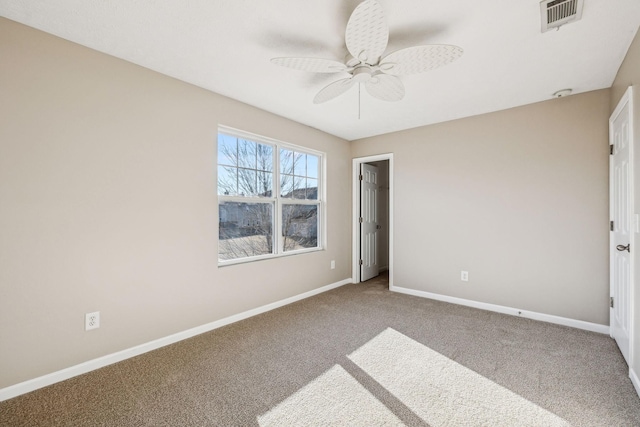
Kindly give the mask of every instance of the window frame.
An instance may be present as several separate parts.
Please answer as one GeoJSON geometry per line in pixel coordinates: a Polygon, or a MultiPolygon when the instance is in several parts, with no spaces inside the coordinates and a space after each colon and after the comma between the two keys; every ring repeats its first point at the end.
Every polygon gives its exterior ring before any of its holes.
{"type": "Polygon", "coordinates": [[[326,154],[320,151],[244,131],[219,124],[216,136],[215,165],[215,172],[216,192],[218,211],[218,251],[218,267],[245,263],[321,251],[325,250],[326,244],[326,172],[326,154]],[[250,141],[272,147],[273,170],[272,175],[272,197],[229,195],[218,194],[219,169],[222,165],[218,164],[218,156],[220,141],[220,134],[250,141]],[[226,202],[239,203],[259,203],[272,204],[273,208],[272,236],[272,253],[260,255],[223,260],[219,259],[220,251],[220,205],[226,202]],[[281,177],[280,152],[282,148],[296,153],[309,154],[318,157],[317,199],[308,199],[284,198],[281,194],[281,177]],[[285,251],[283,231],[283,209],[285,205],[317,206],[317,247],[307,248],[285,251]]]}

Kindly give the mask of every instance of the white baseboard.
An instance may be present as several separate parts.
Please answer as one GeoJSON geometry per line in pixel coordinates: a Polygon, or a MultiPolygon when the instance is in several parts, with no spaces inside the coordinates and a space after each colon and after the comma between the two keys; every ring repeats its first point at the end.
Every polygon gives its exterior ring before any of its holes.
{"type": "Polygon", "coordinates": [[[640,397],[640,379],[637,375],[633,368],[630,368],[629,372],[629,376],[635,389],[635,390],[639,397],[640,397]]]}
{"type": "Polygon", "coordinates": [[[416,290],[395,286],[390,286],[391,291],[407,294],[470,307],[526,318],[541,321],[562,325],[609,335],[609,326],[572,319],[514,308],[498,305],[480,302],[423,291],[416,290]]]}
{"type": "Polygon", "coordinates": [[[174,334],[136,346],[91,360],[39,377],[1,389],[0,390],[0,402],[44,387],[127,359],[177,342],[266,312],[351,283],[353,279],[350,278],[328,285],[294,296],[234,315],[203,325],[174,334]]]}

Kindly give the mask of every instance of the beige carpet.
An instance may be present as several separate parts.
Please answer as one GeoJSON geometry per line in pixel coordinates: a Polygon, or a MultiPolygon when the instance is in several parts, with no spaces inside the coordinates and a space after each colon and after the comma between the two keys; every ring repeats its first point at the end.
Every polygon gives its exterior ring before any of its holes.
{"type": "Polygon", "coordinates": [[[403,423],[364,387],[352,377],[339,365],[335,365],[319,377],[315,379],[264,415],[258,417],[259,426],[332,426],[341,425],[357,427],[380,426],[399,426],[403,423]]]}
{"type": "Polygon", "coordinates": [[[366,372],[375,380],[408,406],[414,413],[434,427],[465,425],[490,426],[494,427],[537,426],[560,427],[569,424],[557,416],[507,389],[394,330],[389,328],[350,355],[349,358],[366,372]]]}
{"type": "MultiPolygon", "coordinates": [[[[530,426],[567,427],[568,423],[559,417],[467,368],[392,329],[388,328],[347,357],[409,408],[413,413],[433,427],[458,426],[469,425],[499,427],[530,426]]],[[[257,417],[260,427],[275,426],[398,426],[405,425],[364,387],[339,365],[335,365],[326,372],[315,379],[264,415],[257,417]]]]}
{"type": "Polygon", "coordinates": [[[330,425],[488,426],[640,426],[640,402],[627,375],[627,366],[609,336],[389,292],[384,277],[357,285],[349,285],[255,317],[4,402],[0,402],[0,426],[221,426],[330,425]]]}

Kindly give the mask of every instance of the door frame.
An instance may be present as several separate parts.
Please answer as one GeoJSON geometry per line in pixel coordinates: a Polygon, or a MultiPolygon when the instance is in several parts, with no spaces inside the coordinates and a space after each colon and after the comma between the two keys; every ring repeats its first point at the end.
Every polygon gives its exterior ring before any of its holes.
{"type": "Polygon", "coordinates": [[[360,184],[359,177],[361,164],[386,160],[388,161],[389,183],[389,190],[388,207],[389,211],[388,242],[389,265],[388,269],[389,275],[389,288],[392,289],[394,281],[393,240],[394,216],[393,212],[394,202],[394,175],[393,153],[354,158],[353,160],[352,181],[352,198],[353,202],[352,209],[352,283],[360,283],[360,267],[359,263],[360,255],[360,225],[359,221],[360,197],[360,184]]]}
{"type": "MultiPolygon", "coordinates": [[[[629,368],[632,368],[634,360],[634,338],[633,340],[635,317],[634,311],[635,265],[635,252],[637,248],[635,245],[635,235],[639,225],[635,213],[634,180],[634,124],[633,120],[634,116],[633,91],[632,86],[629,86],[620,100],[614,111],[609,118],[609,144],[613,144],[613,123],[620,114],[626,105],[628,105],[629,119],[629,184],[630,204],[629,208],[630,230],[629,242],[631,249],[629,272],[629,347],[628,351],[629,359],[629,368]]],[[[609,244],[610,276],[610,287],[609,291],[610,297],[613,297],[613,259],[615,250],[612,232],[610,233],[609,244]]],[[[613,207],[613,156],[609,156],[609,216],[612,217],[613,207]]],[[[613,319],[614,313],[612,308],[610,308],[610,325],[613,325],[613,319]]],[[[611,329],[610,336],[613,336],[613,329],[611,329]]]]}

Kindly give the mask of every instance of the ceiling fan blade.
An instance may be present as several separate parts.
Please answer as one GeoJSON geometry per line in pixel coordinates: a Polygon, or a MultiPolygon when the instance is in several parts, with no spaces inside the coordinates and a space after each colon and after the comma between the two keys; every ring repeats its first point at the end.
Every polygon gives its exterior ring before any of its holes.
{"type": "Polygon", "coordinates": [[[320,73],[333,73],[347,70],[346,65],[340,62],[332,60],[317,58],[286,57],[280,57],[278,58],[272,58],[271,62],[278,65],[304,71],[320,73]]]}
{"type": "Polygon", "coordinates": [[[313,103],[318,104],[323,103],[332,99],[342,94],[354,85],[354,80],[351,78],[345,78],[337,81],[330,84],[321,90],[315,97],[313,103]]]}
{"type": "Polygon", "coordinates": [[[403,84],[398,77],[392,75],[388,75],[380,73],[375,75],[373,78],[365,83],[365,87],[369,94],[376,98],[385,101],[398,101],[404,98],[405,93],[405,89],[403,84]]]}
{"type": "Polygon", "coordinates": [[[347,24],[345,38],[348,51],[355,58],[370,65],[375,65],[387,47],[389,35],[389,30],[384,15],[384,10],[376,0],[366,0],[359,4],[353,12],[347,24]]]}
{"type": "Polygon", "coordinates": [[[395,75],[406,75],[419,73],[431,70],[450,63],[459,58],[463,53],[463,49],[457,46],[451,45],[424,45],[406,48],[391,53],[380,61],[380,70],[388,74],[395,75]]]}

